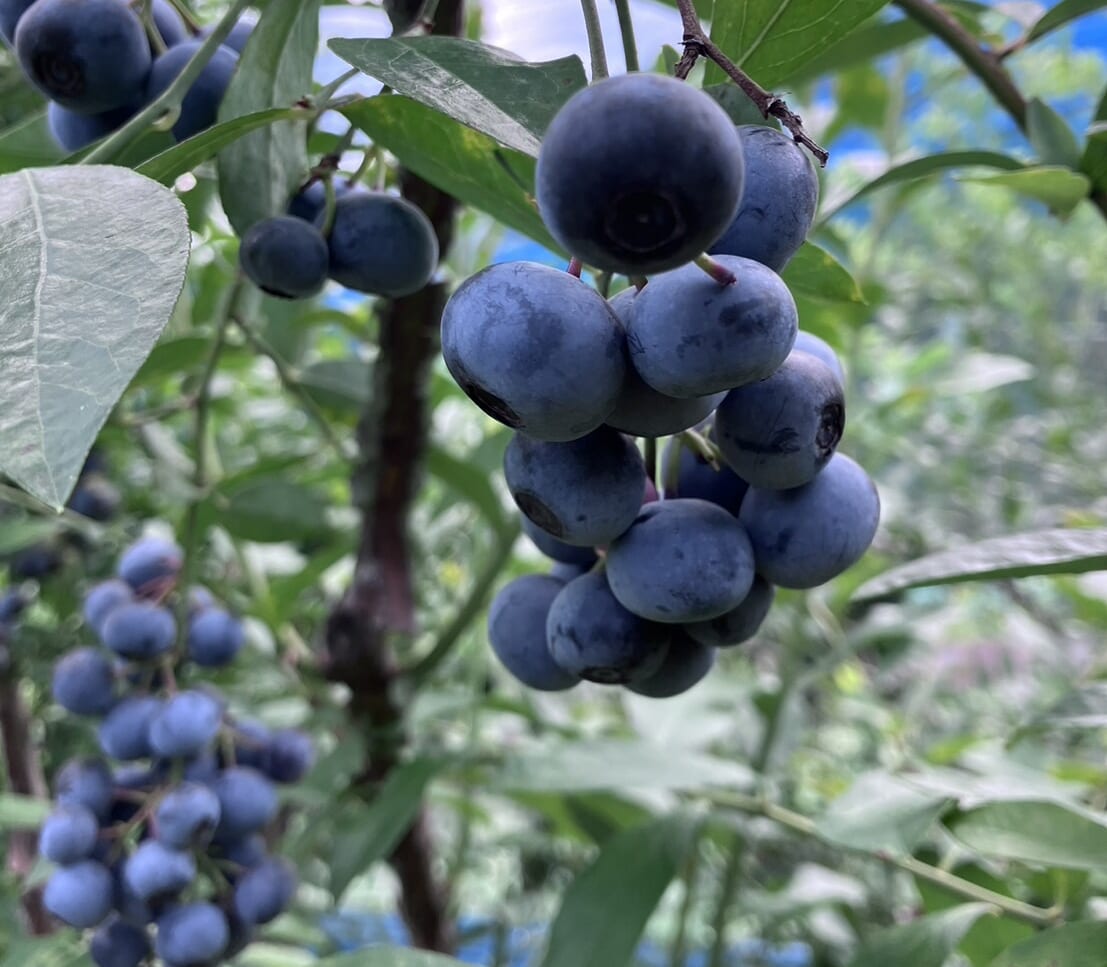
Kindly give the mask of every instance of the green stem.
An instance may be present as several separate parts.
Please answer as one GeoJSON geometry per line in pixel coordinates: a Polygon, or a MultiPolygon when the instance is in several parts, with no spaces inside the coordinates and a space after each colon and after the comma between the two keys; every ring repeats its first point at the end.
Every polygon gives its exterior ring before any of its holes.
{"type": "Polygon", "coordinates": [[[615,0],[619,21],[626,68],[626,72],[636,72],[640,70],[634,27],[630,9],[629,0],[615,0]]]}
{"type": "Polygon", "coordinates": [[[202,26],[188,7],[184,0],[168,0],[172,5],[185,23],[187,28],[192,35],[197,35],[202,31],[202,26]]]}
{"type": "Polygon", "coordinates": [[[355,458],[333,428],[323,412],[307,392],[295,372],[268,343],[252,324],[240,315],[236,314],[232,317],[237,327],[255,350],[266,357],[273,363],[283,387],[295,397],[307,415],[317,427],[330,447],[341,461],[350,462],[355,458]]]}
{"type": "Polygon", "coordinates": [[[736,835],[727,859],[720,885],[712,920],[714,938],[712,944],[709,961],[709,967],[725,967],[727,960],[727,928],[730,910],[739,886],[739,876],[744,843],[741,838],[736,835]]]}
{"type": "MultiPolygon", "coordinates": [[[[840,847],[847,850],[874,858],[887,865],[901,870],[968,900],[990,904],[1003,914],[1039,927],[1054,926],[1063,920],[1063,910],[1056,906],[1046,909],[1023,902],[988,889],[945,870],[909,856],[899,856],[883,851],[874,852],[860,848],[840,847]]],[[[727,792],[712,795],[711,800],[718,806],[766,818],[801,835],[819,838],[818,828],[811,819],[772,802],[740,793],[727,792]]]]}
{"type": "Polygon", "coordinates": [[[644,459],[647,475],[650,481],[656,485],[658,484],[658,454],[657,439],[654,437],[646,437],[644,443],[644,459]]]}
{"type": "Polygon", "coordinates": [[[702,434],[695,430],[690,429],[681,432],[678,436],[686,446],[711,465],[714,470],[719,471],[722,466],[722,454],[716,445],[702,434]]]}
{"type": "Polygon", "coordinates": [[[521,528],[516,519],[498,531],[496,544],[483,568],[476,578],[468,596],[458,610],[454,618],[443,628],[430,652],[409,670],[408,676],[418,688],[448,656],[459,639],[480,614],[495,582],[510,560],[514,545],[521,528]]]}
{"type": "Polygon", "coordinates": [[[684,892],[678,917],[677,927],[670,950],[670,967],[684,967],[686,956],[688,925],[693,912],[701,853],[698,842],[693,848],[683,871],[684,892]]]}
{"type": "Polygon", "coordinates": [[[591,59],[592,71],[592,82],[608,77],[609,73],[604,44],[601,22],[596,0],[581,0],[581,4],[585,22],[591,59]]]}
{"type": "Polygon", "coordinates": [[[323,87],[317,92],[313,99],[316,104],[326,104],[341,87],[358,76],[361,72],[356,68],[351,68],[323,87]]]}
{"type": "Polygon", "coordinates": [[[181,73],[159,97],[92,150],[81,160],[80,164],[97,164],[108,163],[169,111],[178,109],[185,95],[237,22],[239,17],[251,4],[254,0],[234,0],[232,6],[200,47],[181,73]]]}

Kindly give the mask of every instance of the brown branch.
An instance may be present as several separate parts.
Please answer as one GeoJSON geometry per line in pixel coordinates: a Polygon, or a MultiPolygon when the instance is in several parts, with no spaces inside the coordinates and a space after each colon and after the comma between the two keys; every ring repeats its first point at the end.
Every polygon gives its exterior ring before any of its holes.
{"type": "MultiPolygon", "coordinates": [[[[31,731],[31,716],[20,692],[18,676],[14,668],[8,667],[0,671],[0,735],[9,788],[13,793],[36,798],[48,798],[48,790],[36,744],[31,731]]],[[[7,868],[20,880],[26,879],[35,864],[37,853],[37,834],[31,830],[15,830],[8,837],[7,868]]],[[[46,935],[53,931],[52,921],[43,904],[41,889],[31,889],[22,896],[23,911],[30,932],[35,935],[46,935]]],[[[5,634],[0,630],[0,663],[8,660],[5,634]]]]}
{"type": "MultiPolygon", "coordinates": [[[[373,394],[359,422],[360,464],[354,478],[355,498],[362,520],[353,585],[332,611],[327,623],[324,667],[328,678],[344,683],[351,691],[350,713],[353,720],[366,728],[369,739],[368,758],[354,789],[368,800],[398,763],[405,738],[405,707],[396,691],[398,668],[391,642],[394,635],[411,635],[416,629],[410,526],[411,514],[421,480],[429,422],[428,387],[432,363],[438,351],[440,319],[448,295],[445,283],[435,282],[415,294],[383,304],[380,315],[380,352],[373,373],[373,394]]],[[[455,945],[448,891],[435,869],[434,850],[428,815],[423,809],[388,859],[401,885],[401,910],[416,947],[449,953],[455,945]]],[[[399,178],[403,195],[428,214],[444,255],[453,240],[456,200],[405,170],[399,178]]],[[[463,0],[439,0],[432,32],[456,37],[464,34],[463,0]]]]}
{"type": "Polygon", "coordinates": [[[736,65],[710,38],[701,25],[694,7],[693,0],[676,0],[682,18],[684,53],[675,70],[675,76],[682,79],[686,78],[700,56],[705,56],[721,68],[757,107],[765,118],[774,117],[789,131],[796,142],[806,147],[824,168],[830,154],[811,138],[805,131],[801,117],[790,110],[785,101],[777,95],[765,90],[736,65]]]}

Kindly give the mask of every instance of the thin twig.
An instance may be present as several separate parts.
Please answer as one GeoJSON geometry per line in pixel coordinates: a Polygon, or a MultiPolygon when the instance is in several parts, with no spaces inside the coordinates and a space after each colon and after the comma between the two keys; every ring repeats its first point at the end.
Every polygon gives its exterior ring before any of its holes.
{"type": "Polygon", "coordinates": [[[684,53],[675,71],[676,76],[683,79],[688,76],[698,57],[705,56],[719,66],[759,109],[765,118],[774,117],[789,131],[796,142],[806,147],[825,168],[830,154],[813,140],[805,131],[801,117],[790,110],[782,98],[764,89],[744,72],[714,43],[703,29],[694,8],[693,0],[676,0],[682,17],[684,53]]]}
{"type": "Polygon", "coordinates": [[[615,0],[623,47],[626,72],[636,72],[640,70],[634,27],[630,9],[629,0],[615,0]]]}
{"type": "Polygon", "coordinates": [[[601,22],[596,0],[581,0],[581,4],[585,22],[591,59],[592,77],[593,82],[608,77],[609,73],[604,44],[601,22]]]}

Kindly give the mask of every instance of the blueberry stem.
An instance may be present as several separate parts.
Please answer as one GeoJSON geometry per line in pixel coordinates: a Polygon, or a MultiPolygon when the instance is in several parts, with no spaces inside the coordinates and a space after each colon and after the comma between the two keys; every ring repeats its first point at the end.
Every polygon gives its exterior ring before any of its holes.
{"type": "Polygon", "coordinates": [[[678,436],[682,443],[707,462],[716,471],[721,470],[722,464],[721,452],[716,445],[703,435],[695,430],[690,429],[681,432],[678,436]]]}
{"type": "Polygon", "coordinates": [[[651,483],[657,485],[658,479],[657,466],[658,468],[658,451],[656,438],[652,437],[646,437],[644,441],[644,459],[647,476],[651,483]]]}
{"type": "Polygon", "coordinates": [[[183,0],[168,0],[175,9],[184,22],[190,33],[194,36],[199,35],[203,27],[183,0]]]}
{"type": "Polygon", "coordinates": [[[168,48],[154,19],[152,11],[152,0],[137,0],[137,13],[142,21],[148,37],[152,45],[155,57],[166,52],[168,48]]]}
{"type": "Polygon", "coordinates": [[[637,72],[640,68],[633,22],[630,9],[629,0],[615,0],[624,52],[625,63],[627,72],[637,72]]]}
{"type": "Polygon", "coordinates": [[[567,273],[577,278],[580,278],[583,270],[583,264],[581,260],[575,256],[570,258],[569,264],[566,269],[567,273]]]}
{"type": "Polygon", "coordinates": [[[734,285],[737,281],[735,274],[710,256],[705,253],[697,257],[694,261],[696,265],[722,286],[734,285]]]}
{"type": "Polygon", "coordinates": [[[609,75],[600,17],[596,0],[581,0],[591,59],[592,73],[592,82],[608,77],[609,75]]]}
{"type": "Polygon", "coordinates": [[[234,27],[242,13],[250,6],[253,0],[235,0],[231,7],[189,61],[184,69],[161,95],[81,159],[80,164],[106,164],[169,112],[178,110],[185,95],[234,27]]]}
{"type": "Polygon", "coordinates": [[[710,39],[700,23],[692,0],[676,0],[681,15],[684,34],[683,39],[684,53],[674,72],[678,78],[685,79],[700,56],[704,56],[720,67],[757,107],[765,118],[774,117],[790,132],[796,142],[806,147],[824,168],[830,155],[805,132],[801,117],[790,110],[784,100],[775,94],[767,91],[746,74],[710,39]]]}

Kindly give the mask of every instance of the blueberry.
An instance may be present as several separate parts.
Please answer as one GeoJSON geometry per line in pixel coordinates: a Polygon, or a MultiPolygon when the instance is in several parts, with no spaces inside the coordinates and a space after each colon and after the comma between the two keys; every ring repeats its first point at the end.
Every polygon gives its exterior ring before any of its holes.
{"type": "Polygon", "coordinates": [[[234,748],[236,764],[253,768],[265,772],[268,767],[273,732],[261,722],[249,719],[238,719],[234,725],[234,748]]]}
{"type": "MultiPolygon", "coordinates": [[[[187,91],[181,104],[179,117],[172,129],[173,136],[179,142],[191,137],[210,127],[216,122],[220,105],[237,66],[238,56],[233,50],[220,46],[187,91]]],[[[145,100],[149,103],[161,96],[183,70],[202,45],[202,41],[197,39],[186,41],[170,48],[153,62],[147,83],[145,100]]]]}
{"type": "Polygon", "coordinates": [[[109,481],[98,475],[86,475],[81,480],[68,501],[67,507],[74,512],[93,520],[104,522],[111,520],[117,511],[121,500],[119,492],[109,481]]]}
{"type": "Polygon", "coordinates": [[[527,517],[523,515],[522,520],[523,531],[543,554],[557,562],[589,569],[597,562],[597,556],[592,548],[580,547],[567,544],[550,535],[527,517]]]}
{"type": "Polygon", "coordinates": [[[113,885],[110,871],[102,864],[92,860],[84,860],[73,865],[60,868],[53,872],[46,884],[43,897],[44,905],[51,914],[71,926],[83,929],[97,926],[110,914],[112,905],[113,885]]]}
{"type": "Polygon", "coordinates": [[[549,577],[563,584],[565,584],[587,572],[591,568],[583,566],[569,563],[559,562],[555,562],[548,573],[549,577]]]}
{"type": "Polygon", "coordinates": [[[264,219],[251,226],[242,239],[239,254],[240,264],[246,276],[265,292],[276,297],[291,299],[307,299],[319,293],[327,280],[329,260],[327,241],[314,225],[293,216],[287,215],[264,219]]]}
{"type": "Polygon", "coordinates": [[[466,280],[450,298],[442,318],[442,351],[446,364],[457,383],[481,409],[497,420],[532,437],[548,441],[570,441],[585,435],[602,424],[616,406],[625,376],[625,337],[615,314],[596,291],[568,273],[527,261],[492,265],[466,280]]]}
{"type": "Polygon", "coordinates": [[[122,657],[132,660],[148,660],[163,654],[173,648],[177,635],[176,621],[172,613],[164,607],[146,602],[135,602],[121,605],[112,610],[103,622],[101,638],[107,647],[122,657]]]}
{"type": "Polygon", "coordinates": [[[0,596],[0,625],[10,624],[21,615],[29,603],[27,596],[18,589],[9,589],[0,596]]]}
{"type": "Polygon", "coordinates": [[[617,600],[631,612],[654,621],[678,623],[711,619],[737,606],[748,593],[754,577],[754,560],[750,541],[741,523],[723,509],[709,502],[691,499],[673,499],[645,506],[631,528],[610,546],[607,556],[607,579],[617,600]]]}
{"type": "MultiPolygon", "coordinates": [[[[316,222],[325,210],[326,200],[326,188],[323,180],[315,180],[295,194],[290,201],[287,210],[287,214],[296,218],[309,222],[316,222]]],[[[332,179],[336,199],[356,189],[348,181],[332,179]]]]}
{"type": "Polygon", "coordinates": [[[189,657],[199,665],[206,667],[217,667],[231,663],[244,643],[244,629],[241,621],[222,609],[210,607],[196,615],[190,621],[187,639],[189,657]]]}
{"type": "Polygon", "coordinates": [[[9,45],[13,43],[16,27],[21,17],[35,0],[0,0],[0,34],[9,45]]]}
{"type": "Polygon", "coordinates": [[[666,497],[694,498],[708,501],[722,507],[732,514],[736,515],[749,488],[748,483],[740,478],[732,469],[724,464],[716,471],[708,461],[690,447],[675,440],[667,444],[663,456],[663,466],[667,467],[671,459],[678,460],[676,487],[673,492],[667,492],[666,497]],[[674,457],[672,450],[676,446],[680,452],[674,457]]]}
{"type": "Polygon", "coordinates": [[[125,549],[119,560],[118,575],[137,592],[142,592],[169,579],[178,577],[183,561],[181,549],[171,541],[156,537],[142,538],[125,549]]]}
{"type": "Polygon", "coordinates": [[[150,727],[150,744],[155,754],[168,758],[192,757],[201,753],[214,741],[222,722],[223,710],[219,702],[206,693],[198,691],[183,691],[171,697],[152,721],[150,727]]]}
{"type": "Polygon", "coordinates": [[[269,746],[267,763],[264,771],[269,778],[278,783],[287,784],[299,782],[310,770],[314,763],[314,745],[310,737],[304,732],[294,729],[282,729],[274,733],[269,746]]]}
{"type": "Polygon", "coordinates": [[[115,675],[111,662],[98,648],[82,647],[66,654],[54,666],[52,681],[52,695],[55,701],[65,709],[75,715],[98,716],[107,714],[115,704],[115,675]]]}
{"type": "Polygon", "coordinates": [[[123,876],[126,888],[137,898],[148,903],[156,903],[175,896],[188,887],[196,878],[197,870],[195,861],[190,853],[169,847],[158,840],[148,839],[140,844],[126,861],[123,876]]]}
{"type": "Polygon", "coordinates": [[[220,801],[221,809],[221,819],[216,833],[218,841],[223,842],[239,839],[262,828],[275,816],[278,804],[274,786],[259,771],[246,767],[236,766],[225,770],[218,776],[214,784],[214,790],[220,801]]]}
{"type": "Polygon", "coordinates": [[[133,602],[134,598],[133,593],[129,585],[119,580],[109,580],[93,586],[85,595],[83,606],[83,613],[85,620],[96,633],[102,637],[104,624],[109,614],[119,606],[133,602]]]}
{"type": "Polygon", "coordinates": [[[545,133],[538,158],[536,184],[538,207],[551,234],[566,250],[599,269],[627,275],[647,275],[683,265],[707,249],[732,220],[737,210],[743,182],[741,145],[734,127],[721,107],[705,93],[676,79],[653,74],[634,73],[602,80],[575,94],[559,111],[545,133]]]}
{"type": "Polygon", "coordinates": [[[544,691],[559,691],[569,689],[578,683],[578,677],[566,671],[555,662],[547,645],[546,626],[551,605],[566,583],[544,575],[525,575],[510,582],[497,593],[489,610],[488,623],[488,637],[493,651],[503,666],[518,680],[529,688],[544,691]]]}
{"type": "Polygon", "coordinates": [[[611,542],[630,526],[643,502],[646,483],[645,467],[640,453],[630,440],[609,427],[602,427],[579,439],[562,443],[537,441],[517,433],[505,449],[504,470],[508,488],[520,510],[537,525],[561,541],[578,546],[594,546],[611,542]]]}
{"type": "MultiPolygon", "coordinates": [[[[232,29],[229,35],[224,40],[222,45],[231,49],[241,54],[245,47],[256,26],[253,21],[240,20],[232,29]]],[[[201,32],[200,37],[207,38],[214,28],[208,27],[201,32]]]]}
{"type": "Polygon", "coordinates": [[[714,436],[725,460],[738,475],[754,488],[783,489],[801,486],[813,479],[832,457],[842,436],[845,422],[844,390],[833,371],[819,359],[804,352],[792,352],[777,371],[767,379],[732,390],[718,407],[714,425],[714,436]]]}
{"type": "Polygon", "coordinates": [[[295,875],[288,863],[278,859],[267,859],[257,866],[247,871],[236,884],[233,897],[234,911],[241,920],[248,924],[267,924],[286,909],[295,894],[297,884],[295,875]]]}
{"type": "Polygon", "coordinates": [[[554,661],[569,674],[591,681],[608,684],[622,684],[647,678],[660,668],[665,658],[672,632],[668,627],[647,621],[625,609],[612,594],[605,574],[591,572],[565,585],[551,603],[547,621],[547,643],[554,661]]]}
{"type": "Polygon", "coordinates": [[[789,135],[761,125],[744,125],[737,128],[744,161],[744,185],[737,214],[730,225],[710,247],[710,253],[740,256],[758,261],[777,272],[781,271],[803,243],[814,219],[819,193],[818,175],[804,150],[789,135]]]}
{"type": "Polygon", "coordinates": [[[20,20],[15,35],[15,50],[25,74],[47,97],[67,108],[83,113],[100,113],[139,103],[151,64],[150,48],[141,20],[124,0],[37,0],[20,20]]]}
{"type": "Polygon", "coordinates": [[[14,553],[9,562],[9,574],[14,581],[35,580],[40,581],[54,574],[60,569],[62,561],[59,552],[51,543],[39,543],[22,549],[14,553]]]}
{"type": "Polygon", "coordinates": [[[832,370],[842,385],[846,383],[845,372],[839,357],[833,348],[821,338],[803,330],[798,330],[793,352],[805,352],[821,360],[832,370]]]}
{"type": "Polygon", "coordinates": [[[178,11],[169,0],[153,0],[152,7],[152,14],[155,25],[166,47],[172,47],[186,41],[190,36],[186,26],[178,11]]]}
{"type": "Polygon", "coordinates": [[[163,914],[157,921],[156,952],[167,967],[203,967],[218,962],[227,949],[230,937],[226,915],[211,903],[194,903],[176,907],[163,914]]]}
{"type": "Polygon", "coordinates": [[[55,782],[55,800],[62,805],[74,804],[86,807],[102,822],[108,817],[113,797],[113,777],[106,764],[100,759],[75,759],[67,762],[58,773],[55,782]]]}
{"type": "MultiPolygon", "coordinates": [[[[412,294],[428,284],[437,266],[439,249],[433,226],[421,209],[404,199],[379,192],[352,192],[344,193],[336,202],[334,223],[327,239],[330,277],[342,285],[352,290],[394,298],[412,294]]],[[[314,223],[321,227],[324,215],[321,210],[314,223]]]]}
{"type": "MultiPolygon", "coordinates": [[[[47,120],[50,133],[61,148],[71,152],[80,150],[108,135],[122,126],[134,115],[135,109],[129,106],[95,114],[82,114],[68,109],[55,102],[50,102],[47,109],[47,120]]],[[[103,500],[93,491],[87,491],[83,486],[77,488],[70,501],[70,509],[96,520],[106,520],[118,505],[118,494],[114,503],[103,500]],[[108,516],[96,516],[110,506],[111,510],[108,516]]],[[[105,489],[104,498],[115,491],[113,487],[110,492],[105,489]]]]}
{"type": "Polygon", "coordinates": [[[90,857],[96,847],[99,833],[98,819],[89,809],[80,804],[58,805],[43,823],[39,838],[39,852],[47,859],[60,865],[70,865],[90,857]]]}
{"type": "Polygon", "coordinates": [[[733,609],[713,619],[705,621],[686,624],[683,629],[695,640],[712,647],[725,647],[743,643],[755,635],[767,617],[775,596],[775,587],[757,574],[746,597],[733,609]]]}
{"type": "Polygon", "coordinates": [[[228,861],[245,870],[253,869],[266,861],[268,855],[264,838],[258,834],[253,834],[243,838],[229,841],[220,848],[221,856],[228,861]]]}
{"type": "Polygon", "coordinates": [[[750,536],[758,573],[772,583],[786,588],[807,589],[824,584],[854,565],[866,552],[876,534],[880,513],[880,500],[875,486],[864,470],[848,457],[839,453],[834,456],[815,479],[802,487],[782,491],[750,489],[739,516],[750,536]]]}
{"type": "Polygon", "coordinates": [[[117,917],[106,922],[99,927],[91,939],[89,950],[93,963],[98,967],[139,967],[146,962],[151,952],[150,941],[146,930],[117,917]]]}
{"type": "Polygon", "coordinates": [[[104,754],[111,758],[126,761],[148,758],[153,752],[150,742],[151,723],[160,714],[164,704],[161,699],[150,696],[137,695],[126,698],[120,702],[102,722],[98,731],[99,744],[104,754]]]}
{"type": "Polygon", "coordinates": [[[205,842],[209,839],[219,821],[220,807],[218,798],[212,790],[205,785],[185,782],[167,793],[155,810],[156,839],[172,849],[185,850],[205,842]]]}
{"type": "Polygon", "coordinates": [[[636,306],[626,325],[632,365],[649,385],[663,394],[681,398],[705,396],[769,377],[782,364],[793,346],[799,321],[794,300],[781,278],[758,262],[730,256],[718,256],[718,261],[737,276],[735,284],[722,286],[693,264],[652,278],[636,298],[636,306]]]}
{"type": "Polygon", "coordinates": [[[689,690],[706,676],[713,667],[716,655],[715,649],[705,645],[681,632],[676,630],[663,663],[652,675],[638,682],[631,682],[626,686],[634,693],[653,698],[669,698],[689,690]]]}
{"type": "Polygon", "coordinates": [[[182,775],[183,779],[190,782],[199,783],[209,786],[213,785],[220,772],[220,765],[219,760],[215,752],[209,749],[191,758],[185,763],[182,775]]]}
{"type": "Polygon", "coordinates": [[[193,615],[206,610],[215,606],[216,602],[214,595],[208,588],[199,585],[195,585],[189,588],[189,613],[193,615]]]}

